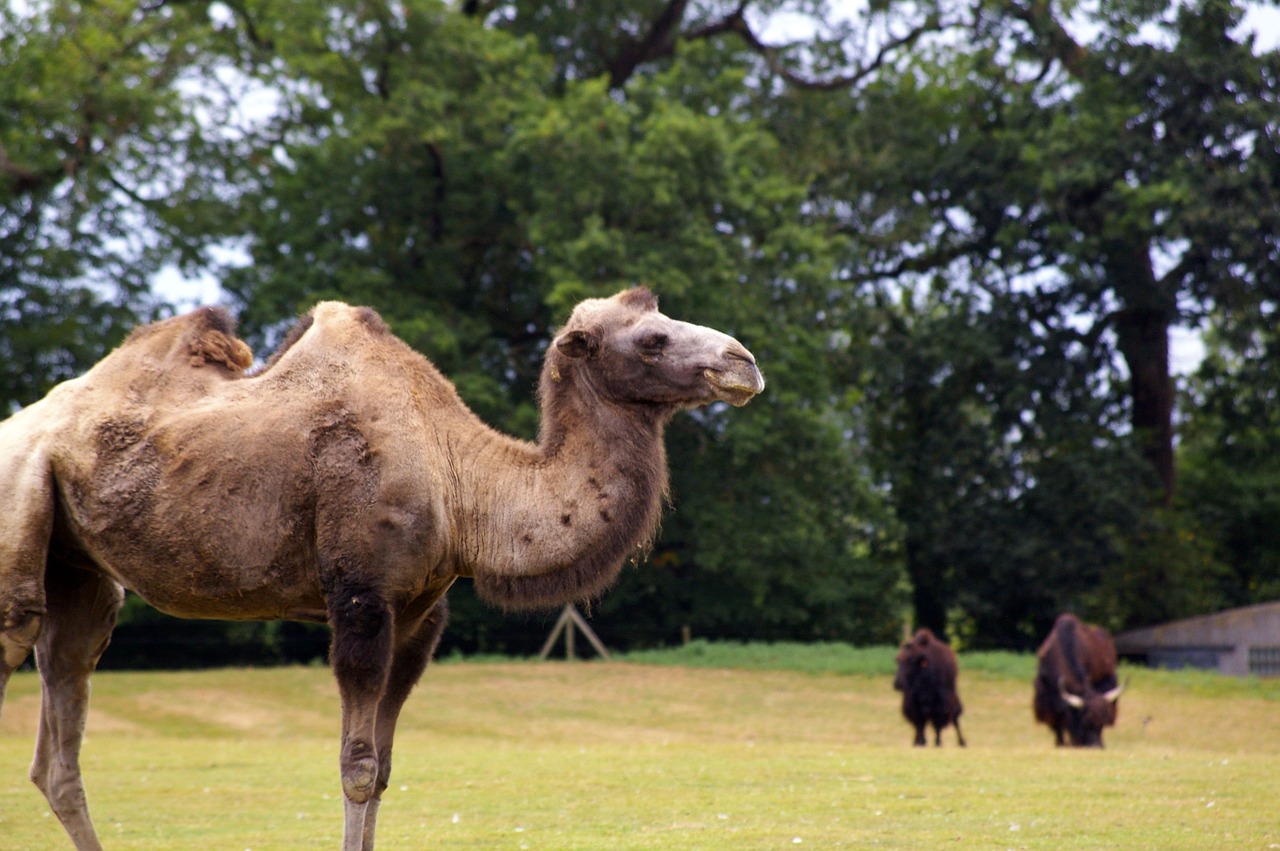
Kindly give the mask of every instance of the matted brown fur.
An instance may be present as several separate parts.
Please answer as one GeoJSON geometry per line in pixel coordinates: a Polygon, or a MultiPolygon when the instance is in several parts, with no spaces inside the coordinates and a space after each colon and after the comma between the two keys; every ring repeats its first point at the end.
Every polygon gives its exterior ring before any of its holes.
{"type": "Polygon", "coordinates": [[[1052,728],[1057,746],[1103,747],[1103,729],[1116,723],[1118,712],[1118,700],[1124,689],[1117,680],[1117,651],[1110,633],[1103,627],[1086,623],[1071,612],[1059,615],[1048,635],[1037,650],[1037,673],[1034,682],[1033,710],[1036,720],[1052,728]]]}
{"type": "Polygon", "coordinates": [[[957,657],[951,647],[934,635],[930,629],[921,627],[911,639],[903,643],[896,657],[897,671],[893,684],[895,689],[903,693],[902,713],[915,729],[914,745],[921,746],[926,745],[925,726],[932,723],[934,730],[934,746],[941,746],[941,730],[950,725],[954,725],[958,743],[962,747],[966,745],[959,720],[963,710],[957,687],[959,669],[957,657]]]}
{"type": "Polygon", "coordinates": [[[322,620],[333,628],[332,663],[344,707],[340,768],[346,807],[344,850],[371,847],[379,797],[388,783],[395,719],[445,627],[447,589],[459,577],[472,577],[482,597],[506,608],[545,608],[598,594],[652,542],[668,488],[663,428],[677,409],[722,401],[741,406],[765,386],[749,352],[726,334],[664,317],[647,289],[579,304],[548,350],[539,389],[543,428],[536,444],[501,435],[477,419],[434,365],[394,336],[373,310],[325,301],[303,317],[260,371],[248,372],[252,357],[225,310],[207,307],[139,329],[98,365],[0,425],[0,690],[34,645],[44,677],[45,706],[32,774],[79,849],[99,847],[84,801],[77,758],[87,703],[87,679],[108,639],[126,586],[162,610],[185,617],[322,620]]]}

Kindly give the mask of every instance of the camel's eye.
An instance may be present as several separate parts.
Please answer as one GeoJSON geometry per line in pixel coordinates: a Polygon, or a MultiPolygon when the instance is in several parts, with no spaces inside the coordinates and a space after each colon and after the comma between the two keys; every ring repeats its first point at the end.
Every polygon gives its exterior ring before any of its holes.
{"type": "Polygon", "coordinates": [[[656,354],[662,352],[668,345],[670,341],[668,335],[664,333],[650,333],[641,338],[639,345],[641,349],[650,354],[656,354]]]}

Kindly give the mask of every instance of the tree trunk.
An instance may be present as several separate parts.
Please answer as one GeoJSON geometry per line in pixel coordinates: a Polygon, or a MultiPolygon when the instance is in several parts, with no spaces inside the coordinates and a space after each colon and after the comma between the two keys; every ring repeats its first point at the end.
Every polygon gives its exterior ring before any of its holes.
{"type": "Polygon", "coordinates": [[[921,552],[924,548],[909,535],[905,543],[906,553],[906,569],[912,589],[912,606],[915,619],[914,629],[926,627],[942,640],[947,640],[947,618],[946,613],[948,605],[945,588],[945,578],[927,555],[921,552]]]}
{"type": "Polygon", "coordinates": [[[1169,363],[1169,316],[1165,310],[1146,308],[1130,308],[1121,311],[1117,318],[1118,345],[1130,371],[1131,423],[1142,451],[1154,469],[1161,485],[1161,503],[1167,505],[1171,502],[1175,488],[1175,473],[1172,420],[1174,395],[1169,363]]]}

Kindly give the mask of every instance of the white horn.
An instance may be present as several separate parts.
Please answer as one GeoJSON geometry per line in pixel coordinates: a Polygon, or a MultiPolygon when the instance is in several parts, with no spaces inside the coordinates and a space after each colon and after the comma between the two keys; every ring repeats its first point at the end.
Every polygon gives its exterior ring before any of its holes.
{"type": "Polygon", "coordinates": [[[1061,699],[1073,708],[1082,709],[1085,705],[1082,697],[1068,692],[1065,686],[1065,678],[1060,678],[1059,683],[1059,690],[1061,699]]]}
{"type": "Polygon", "coordinates": [[[1103,696],[1108,702],[1114,703],[1119,698],[1126,688],[1126,684],[1122,684],[1104,693],[1103,696]]]}

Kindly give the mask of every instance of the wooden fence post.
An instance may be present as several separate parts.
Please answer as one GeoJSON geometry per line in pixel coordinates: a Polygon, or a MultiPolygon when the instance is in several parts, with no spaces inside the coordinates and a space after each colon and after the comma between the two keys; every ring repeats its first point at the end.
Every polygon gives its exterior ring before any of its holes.
{"type": "Polygon", "coordinates": [[[608,651],[589,625],[571,602],[565,606],[539,654],[540,660],[546,660],[560,635],[563,631],[565,637],[566,659],[571,660],[575,658],[575,644],[574,629],[580,630],[599,655],[606,660],[610,658],[608,651]]]}

